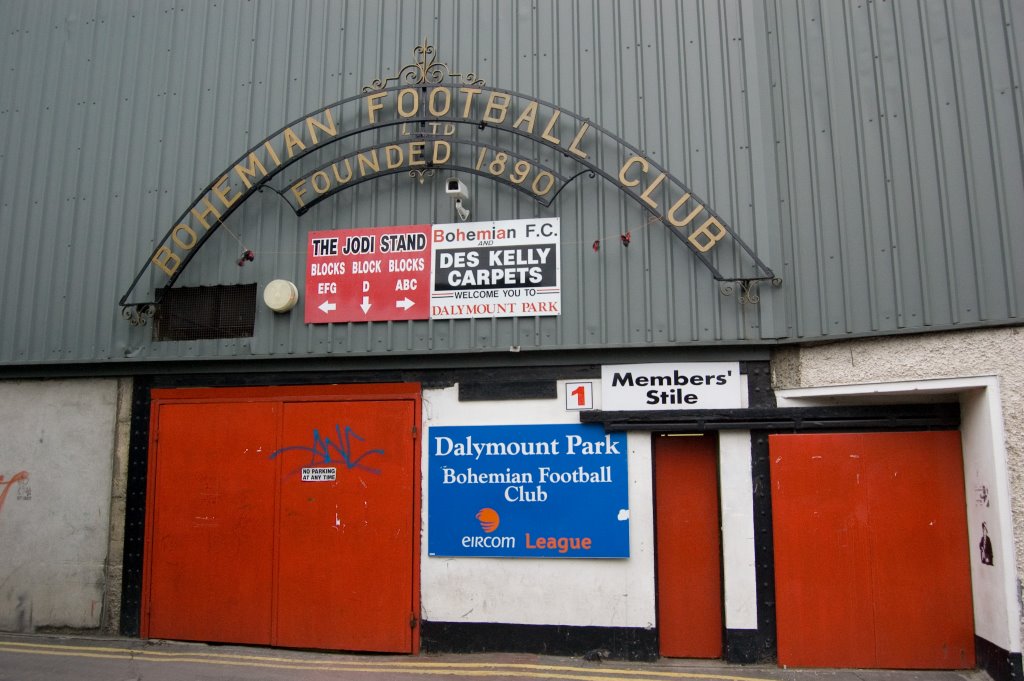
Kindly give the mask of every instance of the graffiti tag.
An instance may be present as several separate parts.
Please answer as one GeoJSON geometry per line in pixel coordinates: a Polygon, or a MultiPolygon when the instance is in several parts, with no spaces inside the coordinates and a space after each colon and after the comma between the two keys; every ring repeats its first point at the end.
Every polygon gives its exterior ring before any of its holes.
{"type": "Polygon", "coordinates": [[[28,471],[21,471],[12,476],[10,480],[5,481],[3,475],[0,475],[0,488],[3,488],[0,492],[0,510],[2,510],[4,503],[12,485],[20,482],[27,481],[29,477],[28,471]]]}
{"type": "Polygon", "coordinates": [[[366,449],[356,455],[353,449],[353,439],[359,442],[366,442],[350,426],[346,426],[343,433],[339,425],[335,425],[336,441],[321,435],[318,429],[313,430],[313,446],[303,446],[299,445],[284,447],[275,451],[268,458],[273,459],[280,454],[289,451],[304,451],[312,453],[310,466],[343,464],[349,469],[359,469],[378,475],[382,472],[378,469],[372,467],[362,462],[368,457],[379,455],[384,456],[384,449],[366,449]]]}

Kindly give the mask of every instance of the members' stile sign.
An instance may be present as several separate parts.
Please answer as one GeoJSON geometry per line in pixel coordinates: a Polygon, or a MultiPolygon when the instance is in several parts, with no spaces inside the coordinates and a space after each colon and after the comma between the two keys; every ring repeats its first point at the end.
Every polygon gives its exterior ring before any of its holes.
{"type": "Polygon", "coordinates": [[[610,411],[705,409],[733,409],[742,407],[742,389],[739,362],[699,362],[620,365],[606,365],[602,367],[602,409],[610,411]]]}
{"type": "Polygon", "coordinates": [[[559,238],[560,226],[558,217],[541,219],[357,229],[312,232],[308,235],[305,308],[305,323],[323,323],[559,315],[561,302],[559,238]]]}

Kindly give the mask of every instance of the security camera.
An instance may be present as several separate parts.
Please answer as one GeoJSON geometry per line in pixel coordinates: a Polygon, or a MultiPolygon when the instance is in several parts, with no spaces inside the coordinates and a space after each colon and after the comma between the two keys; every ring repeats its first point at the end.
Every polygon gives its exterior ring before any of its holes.
{"type": "Polygon", "coordinates": [[[451,178],[446,181],[445,190],[446,194],[456,199],[469,199],[469,194],[468,189],[462,181],[456,178],[451,178]]]}
{"type": "Polygon", "coordinates": [[[463,199],[456,199],[454,203],[455,203],[455,209],[460,221],[464,222],[468,220],[470,216],[470,211],[464,204],[463,199]]]}

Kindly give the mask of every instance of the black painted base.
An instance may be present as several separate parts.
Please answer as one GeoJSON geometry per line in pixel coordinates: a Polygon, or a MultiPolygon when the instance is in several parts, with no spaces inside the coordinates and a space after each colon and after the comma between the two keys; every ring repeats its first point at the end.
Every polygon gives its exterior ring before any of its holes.
{"type": "Polygon", "coordinates": [[[986,671],[994,681],[1024,681],[1024,672],[1021,653],[1011,653],[980,637],[975,637],[976,661],[977,667],[986,671]]]}
{"type": "Polygon", "coordinates": [[[658,637],[655,629],[548,625],[532,625],[489,623],[455,623],[422,621],[421,626],[421,645],[424,652],[443,653],[513,652],[582,657],[590,655],[603,658],[636,661],[652,661],[658,659],[658,637]]]}
{"type": "Polygon", "coordinates": [[[776,656],[773,638],[766,638],[759,630],[725,630],[725,643],[723,656],[726,662],[741,664],[749,664],[775,662],[776,656]]]}

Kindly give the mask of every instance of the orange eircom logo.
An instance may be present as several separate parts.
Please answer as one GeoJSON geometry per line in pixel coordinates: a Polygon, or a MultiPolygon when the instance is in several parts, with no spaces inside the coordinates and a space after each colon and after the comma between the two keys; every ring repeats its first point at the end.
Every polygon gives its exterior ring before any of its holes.
{"type": "Polygon", "coordinates": [[[488,508],[483,508],[477,513],[475,517],[480,523],[482,528],[485,533],[492,533],[497,529],[500,523],[500,516],[494,509],[488,508]]]}

